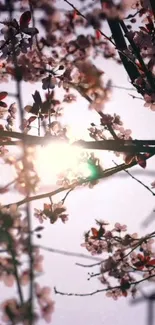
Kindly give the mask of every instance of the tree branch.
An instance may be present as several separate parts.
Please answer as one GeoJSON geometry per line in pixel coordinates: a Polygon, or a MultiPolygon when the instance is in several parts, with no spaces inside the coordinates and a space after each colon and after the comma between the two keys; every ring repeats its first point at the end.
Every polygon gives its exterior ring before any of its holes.
{"type": "MultiPolygon", "coordinates": [[[[53,191],[42,194],[37,195],[33,196],[27,197],[17,202],[11,203],[5,206],[9,206],[12,204],[17,204],[17,206],[20,206],[29,202],[37,200],[51,197],[59,193],[63,192],[72,188],[74,184],[72,184],[67,187],[61,187],[53,191]]],[[[105,170],[96,177],[95,180],[107,178],[108,177],[113,175],[128,168],[128,169],[132,167],[137,165],[137,164],[136,160],[135,162],[131,162],[129,165],[123,164],[121,164],[115,167],[110,168],[105,170]]],[[[75,184],[77,185],[75,186],[81,186],[81,185],[91,181],[92,180],[94,180],[95,179],[89,178],[81,180],[75,184]]],[[[150,158],[151,157],[147,158],[146,159],[146,160],[150,158]]],[[[153,157],[153,154],[152,155],[153,157]]]]}
{"type": "Polygon", "coordinates": [[[90,256],[88,255],[74,252],[70,252],[63,250],[47,247],[40,245],[33,245],[33,247],[37,247],[44,250],[54,253],[63,255],[68,256],[70,256],[80,258],[92,260],[101,261],[101,258],[92,256],[90,254],[90,256]]]}
{"type": "Polygon", "coordinates": [[[125,36],[128,40],[136,56],[139,61],[139,63],[140,63],[143,70],[152,89],[153,90],[155,90],[155,84],[152,74],[147,68],[142,57],[140,53],[140,49],[137,47],[134,41],[130,36],[129,32],[124,22],[122,21],[120,21],[120,24],[125,34],[125,36]]]}
{"type": "MultiPolygon", "coordinates": [[[[103,288],[105,289],[100,289],[87,293],[70,293],[62,292],[57,290],[55,286],[54,289],[55,294],[58,294],[64,296],[78,296],[82,297],[95,295],[95,294],[103,292],[112,291],[114,289],[122,289],[122,286],[118,285],[118,286],[103,288]]],[[[155,275],[151,275],[147,277],[140,280],[134,282],[130,282],[131,287],[133,285],[137,285],[145,281],[150,279],[151,278],[155,277],[155,275]]]]}
{"type": "Polygon", "coordinates": [[[129,76],[132,83],[140,76],[140,74],[135,63],[126,56],[124,56],[124,52],[122,51],[126,51],[128,49],[126,43],[121,29],[119,24],[119,20],[117,19],[107,19],[107,21],[109,25],[110,30],[111,30],[114,41],[115,41],[116,47],[120,49],[119,54],[121,60],[127,73],[129,76]]]}
{"type": "MultiPolygon", "coordinates": [[[[119,139],[112,129],[113,128],[109,126],[110,131],[116,139],[114,140],[87,141],[81,140],[75,142],[70,145],[74,145],[83,147],[81,148],[96,150],[106,150],[120,152],[138,153],[140,152],[155,153],[155,140],[127,140],[119,139]]],[[[49,143],[55,142],[59,143],[59,141],[66,143],[68,143],[68,139],[59,139],[58,137],[48,136],[41,137],[37,136],[24,134],[19,132],[6,131],[0,130],[0,135],[3,139],[3,137],[8,137],[17,138],[23,141],[25,145],[42,145],[51,144],[49,143]]],[[[6,143],[4,139],[4,141],[3,145],[11,143],[9,142],[11,141],[6,139],[6,143]]]]}
{"type": "Polygon", "coordinates": [[[155,19],[155,4],[154,0],[150,0],[150,5],[151,3],[152,11],[155,19]]]}

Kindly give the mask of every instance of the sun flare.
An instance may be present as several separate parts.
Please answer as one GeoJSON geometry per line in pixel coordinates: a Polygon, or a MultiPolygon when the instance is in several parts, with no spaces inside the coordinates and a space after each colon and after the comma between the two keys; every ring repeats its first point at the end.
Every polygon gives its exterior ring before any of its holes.
{"type": "Polygon", "coordinates": [[[41,181],[45,184],[55,184],[58,178],[58,175],[68,170],[78,175],[78,174],[85,178],[90,176],[91,172],[89,168],[88,169],[88,164],[85,162],[80,161],[80,158],[83,152],[83,151],[80,147],[69,145],[71,144],[66,144],[59,142],[60,143],[50,144],[44,147],[37,147],[36,152],[36,170],[41,181]]]}

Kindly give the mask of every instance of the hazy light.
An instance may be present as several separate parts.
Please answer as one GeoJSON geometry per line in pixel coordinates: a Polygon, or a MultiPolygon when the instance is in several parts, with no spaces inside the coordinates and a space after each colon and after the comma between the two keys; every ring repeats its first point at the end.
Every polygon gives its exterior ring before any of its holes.
{"type": "Polygon", "coordinates": [[[80,147],[73,146],[59,142],[60,143],[50,144],[44,147],[37,147],[36,152],[36,157],[35,162],[37,173],[41,180],[45,184],[54,184],[57,180],[57,178],[58,174],[62,173],[69,169],[70,169],[71,173],[71,179],[72,177],[72,172],[84,178],[91,176],[91,171],[87,163],[85,162],[80,162],[79,159],[83,151],[80,147]]]}

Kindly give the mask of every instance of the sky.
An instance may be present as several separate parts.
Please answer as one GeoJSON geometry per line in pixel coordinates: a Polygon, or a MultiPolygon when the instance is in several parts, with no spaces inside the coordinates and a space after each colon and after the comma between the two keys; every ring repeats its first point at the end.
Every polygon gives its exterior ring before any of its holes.
{"type": "MultiPolygon", "coordinates": [[[[80,246],[83,241],[83,232],[88,230],[95,225],[95,219],[103,219],[108,221],[112,227],[116,221],[127,225],[129,233],[139,232],[141,234],[148,233],[154,229],[155,221],[148,227],[143,228],[142,223],[155,207],[154,196],[124,172],[118,174],[102,181],[92,189],[86,188],[79,188],[72,192],[70,194],[66,200],[66,205],[69,216],[69,221],[65,224],[58,221],[53,226],[46,222],[42,238],[38,243],[52,248],[74,252],[88,254],[85,249],[80,246]]],[[[113,301],[102,293],[89,297],[68,297],[55,295],[53,291],[53,298],[55,301],[55,310],[52,321],[53,325],[71,324],[82,325],[119,325],[135,323],[135,321],[142,325],[146,325],[146,306],[145,302],[137,305],[131,305],[131,299],[121,298],[117,301],[113,301]]],[[[97,279],[87,280],[90,269],[79,267],[75,263],[91,264],[91,261],[75,257],[65,256],[48,252],[44,252],[45,261],[44,265],[45,272],[39,279],[40,284],[49,285],[52,289],[55,285],[58,290],[66,292],[85,293],[93,291],[103,287],[97,279]]],[[[114,88],[110,102],[106,104],[105,113],[116,113],[120,115],[125,127],[131,129],[133,138],[138,139],[154,139],[155,113],[151,111],[143,105],[143,101],[134,99],[129,95],[130,91],[114,88]]],[[[99,122],[99,117],[95,112],[88,110],[88,104],[86,100],[82,98],[77,93],[78,99],[77,104],[69,104],[66,110],[64,122],[71,124],[74,130],[80,128],[82,133],[89,126],[90,122],[99,122]]],[[[112,80],[114,85],[126,87],[130,87],[126,74],[122,67],[117,65],[111,61],[96,59],[96,65],[105,72],[106,77],[112,80]]],[[[147,163],[147,167],[144,171],[140,166],[130,169],[130,172],[150,187],[151,182],[155,180],[155,158],[150,158],[147,163]]],[[[40,84],[22,84],[23,105],[30,104],[32,100],[31,94],[37,89],[42,91],[40,84]]],[[[1,203],[15,202],[19,198],[17,193],[13,192],[0,198],[1,203]]],[[[1,182],[5,185],[7,173],[7,182],[11,179],[12,175],[6,167],[1,166],[1,182]]],[[[107,168],[114,156],[109,153],[102,153],[101,159],[107,168]]],[[[31,206],[32,215],[34,208],[42,208],[44,202],[49,203],[48,200],[40,201],[34,202],[31,206]]],[[[11,81],[7,86],[7,90],[12,92],[14,86],[11,81]]],[[[63,198],[63,194],[54,197],[54,203],[63,198]]],[[[53,184],[47,184],[48,191],[53,188],[53,184]]],[[[1,85],[1,90],[5,90],[6,85],[1,85]]],[[[40,321],[39,325],[44,325],[44,321],[40,321]]],[[[39,224],[34,219],[34,225],[39,224]]]]}

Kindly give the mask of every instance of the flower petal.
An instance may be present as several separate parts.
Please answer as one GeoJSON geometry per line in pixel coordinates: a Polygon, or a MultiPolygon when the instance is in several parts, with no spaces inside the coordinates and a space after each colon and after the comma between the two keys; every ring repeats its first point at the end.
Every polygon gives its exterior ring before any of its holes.
{"type": "Polygon", "coordinates": [[[8,93],[4,91],[5,92],[0,92],[0,100],[3,100],[8,94],[8,93]]]}

